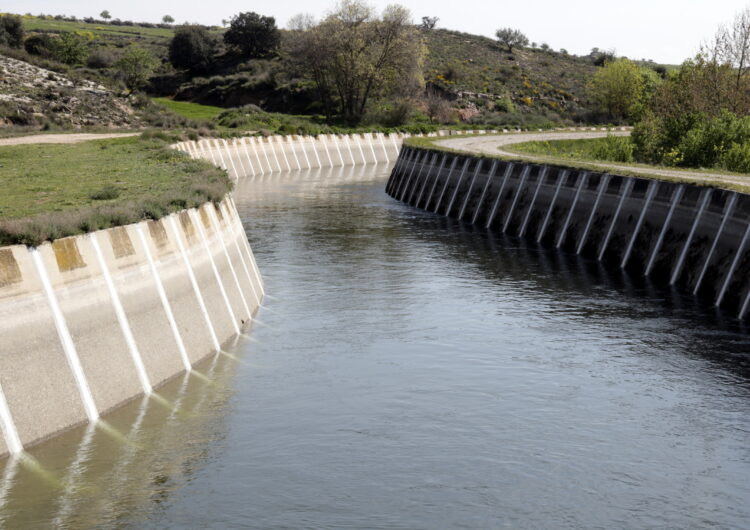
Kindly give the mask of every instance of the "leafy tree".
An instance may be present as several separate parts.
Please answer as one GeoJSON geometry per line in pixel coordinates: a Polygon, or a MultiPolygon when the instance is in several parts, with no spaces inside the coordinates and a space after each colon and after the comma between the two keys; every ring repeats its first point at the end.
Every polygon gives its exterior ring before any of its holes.
{"type": "Polygon", "coordinates": [[[496,37],[501,43],[508,47],[509,52],[513,52],[513,47],[521,47],[529,45],[529,39],[519,30],[511,28],[501,28],[496,31],[496,37]]]}
{"type": "Polygon", "coordinates": [[[165,24],[171,24],[175,22],[175,19],[170,15],[165,15],[164,17],[163,15],[162,22],[165,24]]]}
{"type": "Polygon", "coordinates": [[[131,44],[120,59],[113,65],[120,75],[131,93],[145,86],[149,78],[158,65],[158,61],[146,50],[135,44],[131,44]]]}
{"type": "Polygon", "coordinates": [[[427,30],[431,30],[435,28],[439,20],[439,17],[435,17],[424,16],[422,19],[421,28],[427,30]]]}
{"type": "Polygon", "coordinates": [[[660,80],[654,71],[640,66],[628,59],[623,58],[608,63],[596,73],[589,85],[589,93],[596,104],[611,117],[617,119],[637,118],[649,98],[653,95],[660,80]]]}
{"type": "Polygon", "coordinates": [[[215,53],[216,42],[213,36],[210,35],[206,29],[200,26],[181,26],[175,32],[175,34],[169,45],[169,59],[172,65],[177,68],[189,70],[195,72],[205,71],[210,65],[215,53]]]}
{"type": "Polygon", "coordinates": [[[337,9],[321,22],[308,28],[303,26],[293,30],[285,39],[287,55],[300,74],[311,78],[317,88],[319,99],[328,118],[337,113],[349,123],[361,122],[371,99],[381,97],[403,98],[421,89],[422,48],[414,30],[408,10],[398,5],[388,6],[379,17],[370,6],[359,0],[342,0],[337,9]]]}
{"type": "Polygon", "coordinates": [[[23,43],[24,31],[21,17],[17,15],[2,15],[0,18],[0,45],[19,48],[23,43]]]}
{"type": "Polygon", "coordinates": [[[243,12],[231,18],[229,29],[224,34],[224,42],[229,46],[240,52],[244,57],[257,58],[267,57],[274,54],[279,47],[281,36],[274,18],[260,15],[254,12],[243,12]]]}
{"type": "Polygon", "coordinates": [[[51,40],[51,49],[52,55],[56,60],[69,65],[81,64],[86,61],[88,54],[88,48],[86,44],[86,38],[73,32],[63,32],[59,37],[51,40]]]}
{"type": "Polygon", "coordinates": [[[111,19],[111,15],[109,11],[107,10],[103,10],[100,14],[99,16],[106,21],[107,20],[111,19]]]}

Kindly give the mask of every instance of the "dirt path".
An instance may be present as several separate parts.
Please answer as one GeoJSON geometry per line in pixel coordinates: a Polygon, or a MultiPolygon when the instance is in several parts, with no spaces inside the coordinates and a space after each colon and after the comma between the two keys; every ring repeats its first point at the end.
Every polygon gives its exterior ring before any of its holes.
{"type": "Polygon", "coordinates": [[[32,144],[69,144],[92,140],[103,139],[126,137],[139,135],[140,131],[131,133],[85,133],[63,134],[45,134],[5,138],[0,139],[0,146],[6,146],[32,144]]]}
{"type": "MultiPolygon", "coordinates": [[[[525,142],[536,141],[549,141],[569,139],[583,139],[602,138],[610,134],[618,136],[628,136],[631,132],[600,132],[545,132],[526,134],[515,134],[493,135],[463,138],[459,137],[436,141],[436,145],[473,153],[506,156],[542,163],[559,163],[563,165],[570,165],[572,161],[570,160],[507,151],[502,147],[525,142]]],[[[621,171],[627,174],[636,174],[653,177],[659,176],[704,182],[710,181],[719,185],[723,183],[750,186],[750,176],[746,177],[707,172],[685,171],[674,169],[663,169],[613,163],[601,163],[585,161],[586,166],[591,166],[610,171],[621,171]]]]}

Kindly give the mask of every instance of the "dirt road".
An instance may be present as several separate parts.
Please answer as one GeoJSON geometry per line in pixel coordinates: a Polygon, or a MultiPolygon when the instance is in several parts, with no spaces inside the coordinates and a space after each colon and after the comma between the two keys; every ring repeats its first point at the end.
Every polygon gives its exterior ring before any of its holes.
{"type": "Polygon", "coordinates": [[[84,133],[62,134],[45,134],[4,138],[0,138],[0,146],[6,146],[32,144],[69,144],[92,140],[125,137],[139,135],[140,131],[130,133],[84,133]]]}
{"type": "MultiPolygon", "coordinates": [[[[598,131],[596,132],[550,132],[509,134],[480,136],[463,138],[459,137],[435,141],[436,145],[472,153],[507,156],[539,163],[558,163],[562,165],[571,165],[573,161],[564,159],[512,152],[504,149],[503,147],[525,142],[536,141],[550,141],[568,139],[584,139],[605,137],[609,134],[620,136],[628,136],[630,131],[620,131],[612,132],[598,131]]],[[[675,178],[688,181],[709,182],[718,185],[725,183],[750,187],[750,176],[739,176],[716,173],[673,169],[665,169],[613,163],[603,163],[584,161],[585,166],[600,168],[605,171],[615,172],[620,171],[626,174],[634,174],[655,177],[675,178]]]]}

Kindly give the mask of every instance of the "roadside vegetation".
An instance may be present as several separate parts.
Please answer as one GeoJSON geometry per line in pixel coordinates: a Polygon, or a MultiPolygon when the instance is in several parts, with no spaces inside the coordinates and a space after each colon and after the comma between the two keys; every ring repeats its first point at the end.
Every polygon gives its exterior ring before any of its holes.
{"type": "Polygon", "coordinates": [[[0,146],[0,235],[0,245],[15,244],[36,245],[44,241],[135,222],[145,219],[157,219],[172,212],[197,206],[208,201],[220,201],[231,189],[231,183],[225,172],[204,161],[196,160],[168,148],[168,144],[176,139],[162,133],[145,133],[140,136],[69,144],[0,146]]]}
{"type": "Polygon", "coordinates": [[[695,58],[687,61],[678,69],[670,72],[663,81],[652,72],[626,59],[609,61],[595,76],[591,83],[592,94],[599,105],[615,119],[626,119],[635,124],[631,138],[615,137],[597,140],[538,142],[514,146],[514,150],[534,154],[546,154],[567,159],[594,160],[647,164],[666,167],[705,169],[750,174],[750,7],[737,15],[730,25],[719,29],[714,38],[695,58]]]}

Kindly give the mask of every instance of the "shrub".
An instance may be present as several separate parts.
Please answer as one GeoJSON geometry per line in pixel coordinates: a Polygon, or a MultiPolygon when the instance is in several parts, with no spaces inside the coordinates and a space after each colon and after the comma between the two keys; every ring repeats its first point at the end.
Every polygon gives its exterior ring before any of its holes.
{"type": "Polygon", "coordinates": [[[650,114],[636,126],[633,132],[634,153],[637,159],[644,162],[689,167],[721,167],[735,171],[743,171],[744,164],[744,157],[750,145],[750,117],[740,117],[728,111],[723,111],[718,117],[710,118],[703,114],[687,115],[681,119],[674,119],[650,114]]]}
{"type": "Polygon", "coordinates": [[[112,185],[108,185],[90,194],[90,198],[93,200],[110,200],[118,198],[120,194],[120,190],[116,187],[112,185]]]}
{"type": "Polygon", "coordinates": [[[635,161],[633,156],[634,148],[633,142],[628,137],[624,137],[608,135],[605,139],[592,145],[592,154],[594,158],[609,161],[629,163],[635,161]]]}
{"type": "Polygon", "coordinates": [[[199,72],[206,71],[211,64],[215,51],[216,44],[215,40],[208,32],[205,28],[198,26],[182,26],[176,30],[175,34],[169,46],[169,58],[170,62],[174,67],[189,70],[195,72],[199,72]]]}
{"type": "Polygon", "coordinates": [[[121,58],[114,64],[119,73],[131,93],[136,90],[142,88],[146,83],[158,64],[156,59],[146,50],[135,44],[131,44],[121,58]]]}
{"type": "Polygon", "coordinates": [[[37,35],[33,35],[27,38],[24,42],[24,48],[28,54],[45,57],[50,57],[53,53],[54,45],[53,40],[48,34],[39,34],[37,35]]]}
{"type": "Polygon", "coordinates": [[[24,33],[22,21],[20,16],[7,14],[0,16],[0,44],[11,47],[20,48],[23,42],[24,33]]]}
{"type": "Polygon", "coordinates": [[[730,147],[721,155],[718,165],[724,169],[731,171],[743,173],[750,173],[750,142],[744,143],[732,143],[730,147]]]}
{"type": "Polygon", "coordinates": [[[109,68],[114,64],[115,60],[114,54],[108,50],[104,49],[100,50],[97,50],[91,53],[88,58],[86,63],[88,67],[98,69],[109,68]]]}
{"type": "Polygon", "coordinates": [[[57,60],[68,65],[82,64],[86,59],[88,55],[88,49],[86,45],[86,40],[81,36],[71,32],[63,32],[58,39],[51,39],[52,49],[52,56],[57,60]]]}

